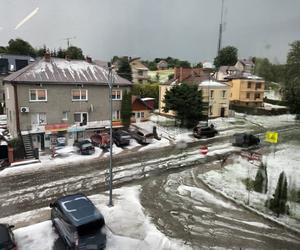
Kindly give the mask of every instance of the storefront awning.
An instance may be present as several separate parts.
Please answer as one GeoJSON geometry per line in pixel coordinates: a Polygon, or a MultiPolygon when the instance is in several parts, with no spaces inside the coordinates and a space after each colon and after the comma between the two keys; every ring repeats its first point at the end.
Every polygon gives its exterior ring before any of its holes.
{"type": "Polygon", "coordinates": [[[69,126],[69,125],[64,123],[62,124],[49,124],[45,125],[45,132],[47,133],[51,132],[50,133],[56,132],[67,131],[69,126]]]}

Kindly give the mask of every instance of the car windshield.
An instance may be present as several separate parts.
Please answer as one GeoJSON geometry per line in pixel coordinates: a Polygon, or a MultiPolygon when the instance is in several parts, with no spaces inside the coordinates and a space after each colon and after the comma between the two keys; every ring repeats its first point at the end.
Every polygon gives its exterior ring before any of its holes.
{"type": "Polygon", "coordinates": [[[94,221],[93,221],[87,224],[82,225],[78,227],[78,234],[82,236],[92,234],[96,231],[101,230],[102,228],[105,224],[104,219],[99,219],[94,221]]]}
{"type": "Polygon", "coordinates": [[[86,143],[82,145],[82,148],[85,149],[92,147],[93,147],[91,143],[86,143]]]}

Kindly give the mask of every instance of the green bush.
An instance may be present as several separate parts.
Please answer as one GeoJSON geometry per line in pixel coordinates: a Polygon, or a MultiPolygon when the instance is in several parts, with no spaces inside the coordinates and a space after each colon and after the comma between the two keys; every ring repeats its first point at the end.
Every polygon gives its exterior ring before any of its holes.
{"type": "Polygon", "coordinates": [[[249,178],[245,178],[247,179],[243,179],[242,181],[246,187],[247,190],[250,191],[254,190],[254,181],[249,178]]]}

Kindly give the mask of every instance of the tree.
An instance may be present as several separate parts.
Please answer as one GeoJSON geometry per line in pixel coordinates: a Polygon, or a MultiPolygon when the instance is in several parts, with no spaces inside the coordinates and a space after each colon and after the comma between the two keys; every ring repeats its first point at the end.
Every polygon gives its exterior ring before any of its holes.
{"type": "Polygon", "coordinates": [[[279,177],[276,189],[274,195],[273,193],[273,198],[269,200],[269,204],[268,205],[271,210],[277,214],[277,218],[279,215],[279,214],[283,214],[287,213],[288,215],[288,206],[286,205],[287,199],[287,180],[286,176],[284,172],[281,172],[280,176],[279,177]]]}
{"type": "Polygon", "coordinates": [[[265,193],[267,192],[268,182],[267,169],[267,165],[262,163],[261,163],[258,169],[255,180],[253,185],[256,192],[265,193]]]}
{"type": "Polygon", "coordinates": [[[198,91],[198,87],[195,85],[180,84],[182,85],[176,85],[166,92],[164,99],[165,104],[164,111],[167,112],[170,110],[176,111],[176,118],[181,121],[181,125],[189,128],[195,126],[202,117],[202,95],[201,91],[198,91]]]}
{"type": "Polygon", "coordinates": [[[65,52],[66,55],[71,59],[77,59],[81,60],[84,59],[84,55],[83,54],[82,49],[75,46],[70,46],[65,52]]]}
{"type": "Polygon", "coordinates": [[[220,50],[220,51],[218,55],[214,60],[214,64],[216,68],[219,68],[221,66],[231,66],[235,65],[238,59],[238,49],[232,46],[227,46],[220,50]]]}
{"type": "Polygon", "coordinates": [[[128,126],[130,125],[130,121],[132,112],[131,107],[131,93],[125,90],[125,91],[122,98],[121,111],[121,117],[122,123],[124,126],[128,126]]]}
{"type": "Polygon", "coordinates": [[[129,61],[127,57],[121,57],[123,58],[119,58],[119,60],[117,74],[126,79],[130,81],[132,81],[132,72],[131,67],[129,61]]]}
{"type": "Polygon", "coordinates": [[[15,40],[13,39],[9,40],[8,45],[6,48],[7,52],[7,53],[12,54],[31,55],[29,56],[36,57],[36,53],[34,49],[28,42],[23,40],[19,38],[15,39],[15,40]]]}
{"type": "Polygon", "coordinates": [[[144,97],[150,97],[155,99],[155,106],[153,107],[157,108],[158,107],[159,89],[159,84],[134,84],[131,91],[132,95],[134,95],[139,96],[143,98],[144,97]]]}
{"type": "Polygon", "coordinates": [[[291,48],[287,56],[286,75],[285,97],[287,101],[291,113],[296,114],[297,119],[300,119],[300,64],[300,40],[297,40],[290,44],[291,48]]]}

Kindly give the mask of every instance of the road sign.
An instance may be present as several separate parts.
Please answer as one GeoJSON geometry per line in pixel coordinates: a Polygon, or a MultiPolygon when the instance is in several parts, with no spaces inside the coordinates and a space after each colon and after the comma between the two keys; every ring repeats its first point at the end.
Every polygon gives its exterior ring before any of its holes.
{"type": "Polygon", "coordinates": [[[208,152],[208,147],[206,146],[201,146],[200,149],[200,153],[204,155],[206,155],[208,152]]]}
{"type": "Polygon", "coordinates": [[[278,143],[278,133],[276,132],[271,131],[267,131],[265,135],[265,141],[272,143],[276,143],[274,144],[278,143]]]}

